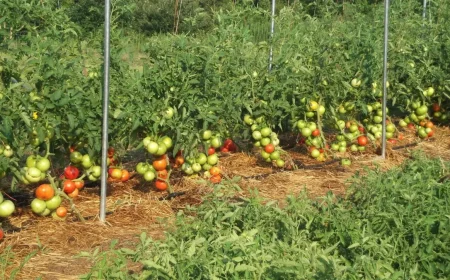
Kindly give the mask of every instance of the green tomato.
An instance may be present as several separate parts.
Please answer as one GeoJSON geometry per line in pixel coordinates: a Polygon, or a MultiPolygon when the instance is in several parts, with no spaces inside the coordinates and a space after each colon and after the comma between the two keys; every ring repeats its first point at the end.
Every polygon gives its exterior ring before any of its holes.
{"type": "Polygon", "coordinates": [[[163,115],[164,115],[164,118],[169,119],[171,119],[173,117],[174,113],[174,109],[172,107],[168,107],[165,111],[163,115]]]}
{"type": "Polygon", "coordinates": [[[350,166],[351,165],[351,161],[348,159],[342,159],[341,161],[341,165],[344,166],[350,166]]]}
{"type": "Polygon", "coordinates": [[[168,149],[172,148],[173,144],[173,142],[171,138],[167,136],[165,136],[161,138],[160,141],[160,142],[164,143],[167,149],[168,149]]]}
{"type": "Polygon", "coordinates": [[[92,175],[97,178],[99,178],[101,175],[101,171],[102,171],[100,166],[92,166],[91,171],[91,175],[92,175]]]}
{"type": "Polygon", "coordinates": [[[264,137],[269,137],[271,135],[272,131],[269,127],[264,127],[266,128],[262,128],[261,131],[261,136],[264,137]]]}
{"type": "Polygon", "coordinates": [[[207,157],[204,153],[200,153],[197,155],[196,162],[199,163],[201,165],[205,164],[207,161],[207,157]]]}
{"type": "MultiPolygon", "coordinates": [[[[214,137],[211,139],[211,143],[212,147],[217,148],[219,148],[222,144],[222,139],[221,141],[220,137],[214,137]]],[[[257,140],[259,139],[254,139],[257,140]]]]}
{"type": "Polygon", "coordinates": [[[313,158],[318,158],[320,155],[320,151],[316,149],[315,149],[310,152],[312,153],[310,153],[313,158]]]}
{"type": "Polygon", "coordinates": [[[202,166],[198,163],[194,163],[192,166],[192,170],[196,173],[200,172],[202,170],[202,166]]]}
{"type": "Polygon", "coordinates": [[[139,162],[136,167],[136,169],[135,167],[137,173],[141,175],[144,175],[149,169],[149,165],[147,163],[143,162],[139,162]]]}
{"type": "Polygon", "coordinates": [[[260,140],[261,145],[265,147],[266,146],[271,143],[271,139],[267,137],[263,138],[260,140]]]}
{"type": "Polygon", "coordinates": [[[267,159],[270,158],[270,153],[266,152],[265,150],[261,150],[261,152],[260,152],[263,159],[267,159]]]}
{"type": "Polygon", "coordinates": [[[157,142],[153,141],[149,140],[151,141],[148,141],[146,146],[145,146],[147,150],[150,154],[156,154],[158,150],[159,146],[157,142]]]}
{"type": "Polygon", "coordinates": [[[212,131],[210,130],[207,130],[203,131],[202,135],[202,139],[204,140],[208,140],[210,139],[212,135],[212,131]]]}
{"type": "Polygon", "coordinates": [[[302,136],[307,137],[309,137],[311,135],[312,131],[309,127],[304,127],[301,131],[302,136]]]}
{"type": "Polygon", "coordinates": [[[13,155],[13,151],[11,147],[8,145],[6,145],[4,149],[3,154],[5,157],[9,158],[13,155]]]}
{"type": "Polygon", "coordinates": [[[15,206],[13,202],[9,200],[5,200],[1,203],[0,204],[0,217],[2,218],[6,218],[10,216],[14,212],[15,208],[15,206]]]}
{"type": "Polygon", "coordinates": [[[90,168],[93,164],[91,160],[89,155],[87,154],[86,154],[82,156],[82,158],[81,162],[82,166],[86,169],[90,168]]]}
{"type": "Polygon", "coordinates": [[[396,129],[394,124],[390,123],[391,124],[386,125],[386,131],[391,133],[395,132],[396,129]]]}
{"type": "Polygon", "coordinates": [[[32,167],[36,167],[37,157],[35,155],[31,155],[27,157],[26,161],[26,165],[28,168],[32,167]]]}
{"type": "Polygon", "coordinates": [[[160,156],[164,155],[167,151],[167,147],[165,143],[161,141],[159,141],[158,144],[158,149],[156,153],[155,154],[155,155],[160,156]]]}
{"type": "Polygon", "coordinates": [[[280,153],[279,151],[275,151],[270,154],[270,159],[273,160],[279,160],[280,158],[280,153]]]}
{"type": "Polygon", "coordinates": [[[332,143],[331,148],[333,151],[338,151],[340,146],[339,145],[338,143],[332,143]]]}
{"type": "Polygon", "coordinates": [[[281,168],[285,166],[285,161],[281,159],[277,159],[276,162],[277,167],[281,168]]]}
{"type": "Polygon", "coordinates": [[[37,198],[35,198],[31,203],[31,207],[33,212],[37,214],[43,213],[47,206],[45,201],[37,198]]]}
{"type": "Polygon", "coordinates": [[[251,116],[247,114],[247,115],[244,116],[244,122],[248,125],[253,125],[254,121],[251,117],[251,116]]]}
{"type": "Polygon", "coordinates": [[[26,180],[32,183],[36,183],[40,181],[41,179],[41,171],[35,167],[30,167],[32,168],[28,168],[25,175],[26,180]]]}
{"type": "Polygon", "coordinates": [[[357,152],[358,150],[358,148],[356,144],[352,144],[350,147],[350,150],[353,152],[357,152]]]}
{"type": "Polygon", "coordinates": [[[339,152],[344,153],[347,151],[347,148],[342,146],[339,147],[339,152]]]}
{"type": "Polygon", "coordinates": [[[254,143],[254,147],[261,147],[261,142],[259,141],[255,141],[254,143]]]}
{"type": "Polygon", "coordinates": [[[36,163],[36,168],[38,168],[41,172],[45,172],[49,170],[50,168],[50,161],[46,158],[39,158],[36,163]]]}
{"type": "Polygon", "coordinates": [[[143,143],[144,147],[148,147],[147,146],[152,140],[150,136],[148,136],[143,139],[143,143]]]}
{"type": "Polygon", "coordinates": [[[75,151],[70,154],[70,161],[75,164],[80,163],[82,161],[83,157],[83,155],[79,152],[75,151]]]}
{"type": "Polygon", "coordinates": [[[317,127],[316,123],[312,122],[310,122],[307,124],[309,129],[312,131],[313,131],[318,128],[317,127]]]}
{"type": "Polygon", "coordinates": [[[143,176],[144,180],[148,182],[151,181],[153,181],[154,180],[156,176],[154,172],[150,170],[149,170],[147,171],[143,174],[143,176]]]}
{"type": "Polygon", "coordinates": [[[217,155],[218,154],[211,154],[213,155],[209,155],[207,158],[207,163],[212,166],[213,166],[217,164],[219,159],[217,155]]]}
{"type": "Polygon", "coordinates": [[[254,132],[253,130],[252,136],[254,140],[260,140],[262,137],[262,135],[260,131],[256,130],[254,132]]]}
{"type": "Polygon", "coordinates": [[[306,128],[307,123],[303,120],[299,120],[296,124],[298,129],[300,130],[304,128],[305,126],[306,128]]]}
{"type": "Polygon", "coordinates": [[[307,118],[313,118],[314,116],[315,115],[313,111],[307,111],[305,115],[306,115],[307,118]]]}
{"type": "Polygon", "coordinates": [[[317,111],[319,115],[319,116],[323,116],[326,110],[324,106],[322,105],[321,104],[317,110],[317,111]]]}
{"type": "Polygon", "coordinates": [[[45,200],[46,206],[46,208],[50,210],[56,210],[61,204],[62,200],[60,196],[59,195],[55,195],[50,199],[46,201],[45,200]]]}
{"type": "Polygon", "coordinates": [[[210,170],[212,166],[210,164],[206,163],[202,165],[202,169],[205,171],[209,171],[210,170]]]}
{"type": "Polygon", "coordinates": [[[415,110],[416,115],[419,116],[426,115],[428,111],[428,107],[425,105],[423,105],[421,106],[415,110]]]}

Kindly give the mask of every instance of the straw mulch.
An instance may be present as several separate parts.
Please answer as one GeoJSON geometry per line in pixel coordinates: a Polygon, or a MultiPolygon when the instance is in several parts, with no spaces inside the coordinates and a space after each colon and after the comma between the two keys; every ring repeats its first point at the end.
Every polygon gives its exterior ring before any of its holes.
{"type": "MultiPolygon", "coordinates": [[[[137,177],[125,183],[115,183],[111,185],[107,201],[108,215],[106,224],[99,223],[97,218],[99,206],[98,186],[86,189],[75,201],[82,215],[88,219],[83,224],[72,214],[64,221],[56,221],[48,217],[36,217],[26,208],[18,209],[19,214],[9,219],[8,223],[2,223],[8,237],[0,244],[0,251],[4,251],[10,245],[15,256],[7,267],[6,279],[24,261],[23,267],[16,275],[16,279],[34,279],[38,277],[45,279],[78,279],[79,275],[86,273],[93,264],[93,260],[76,256],[83,251],[93,252],[95,248],[107,249],[113,239],[119,240],[118,247],[132,247],[138,240],[139,234],[144,231],[153,238],[162,238],[167,227],[173,221],[174,213],[187,206],[201,203],[206,194],[212,191],[212,186],[197,179],[184,179],[176,173],[173,179],[175,191],[186,193],[171,200],[159,200],[166,194],[152,190],[151,184],[143,184],[137,177]],[[31,258],[25,262],[24,258],[31,254],[31,258]]],[[[325,166],[306,156],[302,148],[295,146],[288,150],[289,156],[301,168],[281,171],[259,160],[257,155],[242,153],[224,155],[221,159],[221,165],[225,177],[241,177],[238,183],[240,190],[236,192],[236,196],[251,196],[256,189],[258,194],[268,200],[277,200],[281,202],[289,195],[295,195],[306,190],[310,197],[322,196],[331,191],[336,194],[343,195],[348,185],[347,180],[357,171],[361,171],[364,166],[378,166],[384,170],[397,166],[410,156],[410,150],[420,149],[431,155],[450,161],[450,129],[437,127],[434,139],[417,143],[414,135],[406,133],[404,140],[396,144],[388,144],[386,161],[379,160],[375,150],[362,154],[339,156],[351,158],[353,163],[350,167],[342,167],[337,160],[328,159],[325,166]]],[[[129,269],[140,270],[138,266],[129,269]]]]}

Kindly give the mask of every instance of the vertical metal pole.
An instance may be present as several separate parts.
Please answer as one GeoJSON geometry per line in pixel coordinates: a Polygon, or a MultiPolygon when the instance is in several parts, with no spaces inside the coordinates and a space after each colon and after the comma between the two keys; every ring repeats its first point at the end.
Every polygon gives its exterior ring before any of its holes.
{"type": "Polygon", "coordinates": [[[105,0],[105,17],[104,40],[104,74],[103,97],[103,112],[102,135],[102,154],[101,163],[102,167],[101,180],[101,188],[100,211],[100,221],[105,223],[106,209],[106,203],[107,181],[107,161],[108,139],[108,125],[109,103],[109,81],[110,47],[110,0],[105,0]]]}
{"type": "Polygon", "coordinates": [[[386,157],[386,120],[387,114],[386,115],[387,92],[387,72],[388,50],[388,43],[389,21],[389,0],[385,0],[385,4],[384,27],[384,49],[383,72],[383,91],[382,114],[383,118],[382,125],[382,151],[381,155],[384,160],[386,157]]]}
{"type": "Polygon", "coordinates": [[[275,19],[275,14],[276,0],[272,0],[272,5],[271,24],[271,31],[270,38],[271,42],[270,42],[269,61],[269,72],[272,68],[273,54],[273,39],[274,35],[275,19]]]}
{"type": "Polygon", "coordinates": [[[427,2],[427,0],[424,0],[423,3],[423,20],[425,20],[426,16],[427,2]]]}

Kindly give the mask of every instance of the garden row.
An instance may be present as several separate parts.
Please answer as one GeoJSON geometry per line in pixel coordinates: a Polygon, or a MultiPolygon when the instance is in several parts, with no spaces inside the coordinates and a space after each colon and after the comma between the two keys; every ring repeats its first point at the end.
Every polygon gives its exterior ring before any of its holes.
{"type": "MultiPolygon", "coordinates": [[[[146,181],[154,181],[156,189],[171,191],[170,173],[178,167],[187,175],[200,174],[216,183],[221,181],[218,152],[236,151],[236,142],[251,143],[245,150],[259,146],[262,158],[283,169],[290,157],[280,147],[279,133],[290,132],[300,135],[299,142],[307,145],[310,156],[322,161],[348,151],[363,152],[368,145],[378,146],[381,136],[381,84],[383,23],[381,19],[368,26],[365,22],[383,18],[382,5],[374,5],[370,12],[355,5],[348,5],[348,11],[342,20],[335,17],[311,18],[286,7],[277,16],[277,35],[274,39],[274,68],[267,73],[268,42],[255,42],[252,30],[244,26],[240,14],[257,15],[262,12],[256,9],[238,10],[217,13],[217,26],[214,34],[184,35],[161,35],[138,40],[132,31],[112,26],[110,130],[110,177],[116,180],[127,180],[129,171],[123,170],[121,159],[127,150],[143,148],[147,151],[146,161],[138,164],[136,170],[146,181]]],[[[6,178],[14,191],[24,188],[36,188],[36,200],[32,204],[34,213],[64,217],[64,209],[58,211],[63,197],[70,202],[83,186],[84,180],[95,181],[100,178],[102,75],[102,31],[79,37],[83,28],[70,20],[64,10],[45,3],[29,6],[25,0],[0,6],[2,16],[12,20],[2,22],[0,50],[0,141],[0,176],[6,178]],[[65,168],[64,176],[54,172],[65,168]]],[[[391,41],[389,59],[389,112],[386,137],[391,141],[402,140],[401,127],[413,128],[420,138],[432,137],[434,122],[447,123],[450,82],[445,75],[450,70],[446,58],[450,52],[447,2],[441,1],[433,22],[423,24],[414,1],[393,2],[391,41]]],[[[14,205],[7,198],[0,206],[4,218],[14,212],[14,205]]]]}

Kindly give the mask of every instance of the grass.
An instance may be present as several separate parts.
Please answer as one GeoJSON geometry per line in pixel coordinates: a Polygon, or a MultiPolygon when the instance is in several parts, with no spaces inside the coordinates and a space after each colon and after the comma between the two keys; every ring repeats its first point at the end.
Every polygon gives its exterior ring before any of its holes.
{"type": "Polygon", "coordinates": [[[427,158],[422,155],[414,155],[413,159],[403,165],[386,172],[375,170],[364,176],[357,174],[353,177],[349,196],[345,198],[336,197],[332,194],[317,200],[308,199],[305,195],[287,198],[287,206],[282,208],[274,202],[263,205],[257,195],[251,198],[236,201],[227,195],[227,185],[223,185],[201,206],[178,213],[175,229],[169,229],[163,241],[151,240],[144,232],[140,237],[140,241],[134,249],[123,249],[112,247],[109,251],[87,255],[97,263],[83,279],[357,279],[448,279],[450,275],[449,260],[450,236],[449,209],[450,194],[448,181],[440,182],[440,178],[448,173],[449,163],[427,158]],[[130,273],[128,267],[134,263],[143,265],[142,271],[130,273]]]}

